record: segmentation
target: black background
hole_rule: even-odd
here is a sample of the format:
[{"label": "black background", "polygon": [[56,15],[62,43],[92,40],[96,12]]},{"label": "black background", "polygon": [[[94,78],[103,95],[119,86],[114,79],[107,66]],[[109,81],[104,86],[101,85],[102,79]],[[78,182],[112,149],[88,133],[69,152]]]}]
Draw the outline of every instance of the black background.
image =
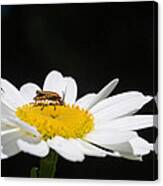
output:
[{"label": "black background", "polygon": [[[42,86],[45,77],[48,72],[54,69],[61,71],[65,76],[72,76],[76,79],[79,89],[78,97],[93,91],[97,92],[106,84],[115,77],[119,78],[120,82],[113,94],[129,90],[137,90],[153,96],[157,93],[157,4],[153,2],[133,2],[131,3],[108,3],[74,4],[40,5],[28,5],[2,6],[2,76],[10,81],[19,88],[24,83],[30,81],[34,82]],[[60,178],[123,179],[152,180],[157,177],[157,159],[155,153],[151,153],[144,157],[144,162],[139,162],[131,161],[120,158],[111,158],[113,157],[100,158],[86,157],[85,161],[81,163],[74,163],[66,161],[60,157],[58,163],[56,176]],[[2,161],[2,176],[11,176],[28,177],[31,166],[39,165],[39,158],[34,157],[23,153]],[[156,131],[144,129],[138,133],[147,139],[154,143]],[[151,102],[144,107],[139,113],[152,113],[155,109],[155,105]]]}]

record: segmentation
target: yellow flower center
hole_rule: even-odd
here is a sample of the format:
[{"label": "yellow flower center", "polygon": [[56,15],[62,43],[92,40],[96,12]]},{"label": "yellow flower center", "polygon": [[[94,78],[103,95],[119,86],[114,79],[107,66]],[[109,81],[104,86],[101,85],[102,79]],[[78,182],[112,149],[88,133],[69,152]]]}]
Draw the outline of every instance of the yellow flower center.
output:
[{"label": "yellow flower center", "polygon": [[30,104],[26,104],[21,107],[17,108],[16,114],[22,121],[26,122],[32,126],[37,128],[37,129],[40,133],[43,139],[47,140],[48,139],[53,137],[57,135],[67,138],[82,138],[86,134],[92,130],[94,125],[93,118],[92,114],[91,114],[87,111],[83,109],[81,109],[77,106],[61,105],[53,106],[55,105],[48,105],[43,108],[41,105]]}]

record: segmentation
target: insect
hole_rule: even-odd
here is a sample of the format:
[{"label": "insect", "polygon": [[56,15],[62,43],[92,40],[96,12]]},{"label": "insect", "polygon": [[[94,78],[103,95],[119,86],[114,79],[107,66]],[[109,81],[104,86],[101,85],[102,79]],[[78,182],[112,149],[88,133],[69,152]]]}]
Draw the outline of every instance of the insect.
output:
[{"label": "insect", "polygon": [[58,105],[64,105],[64,98],[62,99],[58,93],[51,91],[36,90],[36,95],[33,99],[35,102],[35,106],[39,106],[42,105],[41,111],[42,110],[43,110],[45,106],[50,105],[54,105],[54,108],[55,110],[55,106]]}]

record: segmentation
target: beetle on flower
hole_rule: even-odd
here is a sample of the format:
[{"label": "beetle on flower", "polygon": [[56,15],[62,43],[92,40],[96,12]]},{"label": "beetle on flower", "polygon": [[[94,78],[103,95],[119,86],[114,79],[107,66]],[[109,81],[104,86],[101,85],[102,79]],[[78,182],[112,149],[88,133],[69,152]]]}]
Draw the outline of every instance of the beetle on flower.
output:
[{"label": "beetle on flower", "polygon": [[[77,85],[75,81],[72,77],[64,77],[59,71],[51,71],[45,79],[43,89],[33,83],[26,83],[19,90],[6,79],[1,79],[1,154],[2,159],[8,158],[22,151],[29,154],[40,157],[44,157],[48,155],[50,148],[66,159],[75,162],[84,160],[85,156],[89,156],[104,157],[108,155],[110,156],[121,157],[133,160],[142,160],[142,156],[143,156],[149,153],[153,150],[153,145],[138,135],[137,130],[153,127],[153,115],[136,115],[135,113],[147,103],[151,101],[153,97],[144,95],[140,92],[136,91],[130,91],[109,97],[108,97],[118,83],[118,79],[113,80],[105,86],[102,90],[97,93],[90,93],[77,100]],[[54,110],[54,105],[48,104],[43,110],[41,105],[35,106],[33,98],[34,99],[36,95],[36,91],[51,91],[56,93],[63,99],[64,95],[64,104],[57,104]]]}]

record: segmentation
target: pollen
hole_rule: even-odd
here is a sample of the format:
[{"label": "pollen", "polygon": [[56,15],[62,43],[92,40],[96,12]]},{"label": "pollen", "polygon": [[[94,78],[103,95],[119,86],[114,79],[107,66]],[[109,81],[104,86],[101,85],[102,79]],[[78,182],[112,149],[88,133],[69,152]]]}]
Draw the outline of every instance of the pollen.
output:
[{"label": "pollen", "polygon": [[94,128],[94,120],[93,115],[86,110],[82,109],[77,106],[73,105],[72,106],[68,105],[49,105],[45,106],[42,110],[42,105],[27,104],[17,108],[16,113],[17,117],[21,119],[23,121],[34,127],[39,131],[41,135],[44,140],[55,137],[56,135],[61,136],[67,138],[82,138]]}]

